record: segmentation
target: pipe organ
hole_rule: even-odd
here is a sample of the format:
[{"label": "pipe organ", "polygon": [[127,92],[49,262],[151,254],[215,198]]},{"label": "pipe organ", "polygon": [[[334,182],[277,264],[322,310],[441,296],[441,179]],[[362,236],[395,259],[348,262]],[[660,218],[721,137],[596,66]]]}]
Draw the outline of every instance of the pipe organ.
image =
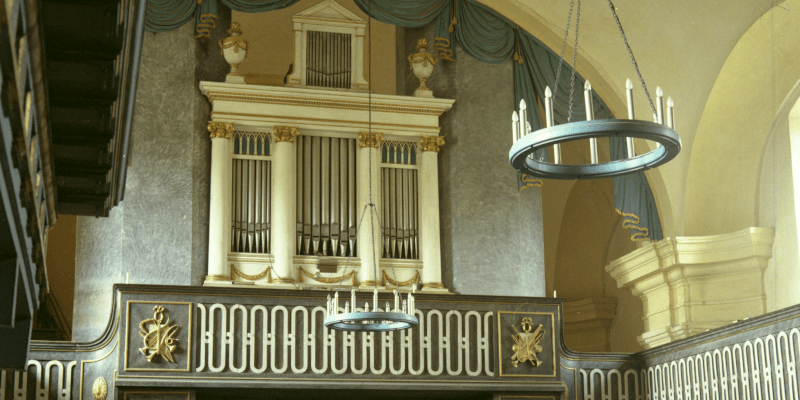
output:
[{"label": "pipe organ", "polygon": [[308,31],[307,36],[306,81],[307,86],[350,89],[351,85],[351,57],[352,35],[348,34],[330,32]]},{"label": "pipe organ", "polygon": [[296,141],[297,147],[296,156],[297,162],[296,167],[297,185],[296,202],[297,232],[297,255],[355,256],[356,225],[359,215],[356,202],[356,140],[352,138],[309,136],[299,136]]},{"label": "pipe organ", "polygon": [[231,179],[232,183],[231,252],[237,252],[265,254],[269,253],[270,233],[270,206],[271,164],[269,154],[269,134],[262,132],[242,132],[236,131],[233,135],[232,174]]},{"label": "pipe organ", "polygon": [[266,86],[237,83],[200,82],[201,91],[211,102],[212,160],[208,274],[204,285],[253,284],[266,287],[289,288],[371,287],[376,284],[387,287],[422,284],[422,291],[447,292],[441,282],[438,195],[438,152],[445,141],[440,135],[439,116],[451,108],[455,100],[364,93],[369,87],[363,76],[363,45],[365,22],[333,1],[325,1],[293,17],[295,32],[295,67],[285,86]]},{"label": "pipe organ", "polygon": [[418,181],[416,159],[416,143],[412,142],[392,141],[384,141],[381,148],[382,163],[381,168],[382,233],[383,237],[383,257],[395,259],[418,259],[418,200],[417,189]]}]

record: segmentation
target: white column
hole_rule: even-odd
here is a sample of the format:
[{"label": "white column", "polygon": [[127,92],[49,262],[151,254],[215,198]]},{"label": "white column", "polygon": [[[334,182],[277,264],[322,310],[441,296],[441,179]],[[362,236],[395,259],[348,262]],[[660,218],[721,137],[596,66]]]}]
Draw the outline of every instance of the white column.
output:
[{"label": "white column", "polygon": [[295,137],[299,135],[297,127],[275,126],[272,133],[273,141],[271,150],[272,160],[272,183],[271,200],[272,204],[271,217],[271,246],[274,259],[274,276],[271,282],[276,285],[289,285],[293,287],[295,281],[293,263],[295,248],[296,226],[295,215],[296,179],[295,181],[296,160]]},{"label": "white column", "polygon": [[232,152],[230,136],[234,129],[233,122],[216,122],[210,121],[208,127],[212,144],[210,189],[208,273],[203,284],[231,284],[230,271],[227,261],[227,256],[230,245],[231,222],[230,218],[231,194],[231,166]]},{"label": "white column", "polygon": [[441,282],[441,256],[440,241],[438,181],[438,151],[444,144],[444,139],[440,136],[421,136],[420,145],[418,191],[419,195],[420,251],[420,258],[423,264],[422,280],[424,291],[439,291],[446,290]]},{"label": "white column", "polygon": [[[357,221],[360,221],[365,208],[370,202],[370,181],[372,188],[372,202],[375,206],[374,211],[368,209],[360,226],[357,239],[357,249],[361,263],[359,271],[359,287],[374,287],[376,282],[375,272],[380,269],[380,259],[382,255],[382,242],[379,226],[381,185],[380,174],[380,143],[384,141],[382,133],[376,133],[360,132],[359,137],[359,149],[357,155],[358,178],[357,187]],[[370,157],[372,174],[370,180]],[[370,212],[374,213],[370,219]]]}]

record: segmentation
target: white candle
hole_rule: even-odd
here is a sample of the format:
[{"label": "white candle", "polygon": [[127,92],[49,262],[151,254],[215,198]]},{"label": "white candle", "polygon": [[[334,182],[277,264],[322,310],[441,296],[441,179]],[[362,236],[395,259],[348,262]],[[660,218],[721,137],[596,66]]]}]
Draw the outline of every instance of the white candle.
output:
[{"label": "white candle", "polygon": [[334,301],[332,305],[334,315],[338,314],[338,292],[335,292],[334,299]]},{"label": "white candle", "polygon": [[635,119],[634,105],[633,100],[633,84],[631,80],[627,78],[626,85],[627,108],[628,112],[628,119],[632,120]]},{"label": "white candle", "polygon": [[554,298],[557,298],[557,292],[558,291],[554,290],[553,295]]},{"label": "white candle", "polygon": [[520,137],[525,136],[525,123],[527,120],[527,105],[524,99],[520,99],[520,109],[518,117],[519,118],[519,122],[518,130]]},{"label": "white candle", "polygon": [[396,289],[393,290],[394,294],[394,312],[398,312],[400,305],[400,299],[398,293]]},{"label": "white candle", "polygon": [[548,85],[545,91],[545,100],[546,122],[546,127],[550,128],[553,124],[552,96],[552,92]]},{"label": "white candle", "polygon": [[350,307],[350,303],[351,302],[347,301],[346,302],[344,310],[345,315],[346,314],[350,312],[349,307]]},{"label": "white candle", "polygon": [[516,143],[519,137],[519,132],[518,134],[519,128],[519,119],[516,111],[515,110],[512,114],[512,144]]},{"label": "white candle", "polygon": [[[584,87],[584,94],[586,114],[586,121],[593,121],[593,109],[592,92],[592,88],[590,82],[586,79]],[[597,164],[598,160],[597,139],[595,138],[590,138],[590,155],[592,164]]]},{"label": "white candle", "polygon": [[667,126],[671,128],[671,129],[675,129],[674,114],[674,103],[671,97],[668,97],[667,104]]},{"label": "white candle", "polygon": [[129,273],[126,273],[126,284],[130,283],[129,282]]},{"label": "white candle", "polygon": [[373,311],[377,312],[379,306],[378,303],[378,293],[377,289],[374,289],[373,298]]},{"label": "white candle", "polygon": [[350,302],[353,306],[353,312],[355,312],[356,306],[356,289],[352,289],[351,292],[351,300]]},{"label": "white candle", "polygon": [[664,124],[664,116],[663,93],[663,89],[659,86],[656,90],[656,97],[657,95],[656,104],[656,109],[657,113],[656,122],[660,124]]},{"label": "white candle", "polygon": [[329,316],[331,315],[331,311],[330,313],[331,307],[331,299],[330,295],[327,296],[326,309],[326,315]]}]

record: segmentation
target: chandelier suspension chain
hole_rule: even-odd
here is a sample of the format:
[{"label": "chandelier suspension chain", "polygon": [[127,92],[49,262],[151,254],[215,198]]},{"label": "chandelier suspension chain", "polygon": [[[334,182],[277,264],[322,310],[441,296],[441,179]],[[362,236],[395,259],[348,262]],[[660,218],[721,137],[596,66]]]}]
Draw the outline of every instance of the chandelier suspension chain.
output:
[{"label": "chandelier suspension chain", "polygon": [[636,72],[644,90],[650,106],[654,114],[657,114],[656,108],[654,104],[638,66],[638,64],[628,43],[627,38],[622,27],[619,19],[616,13],[614,6],[610,0],[608,0],[608,4],[613,17],[621,35],[623,39],[624,43]]},{"label": "chandelier suspension chain", "polygon": [[566,27],[562,44],[562,48],[560,54],[559,62],[555,79],[554,89],[553,87],[554,92],[557,91],[558,86],[563,62],[564,55],[570,27],[572,14],[573,12],[574,0],[570,1],[570,7]]},{"label": "chandelier suspension chain", "polygon": [[[573,51],[573,57],[571,77],[570,87],[569,104],[569,110],[568,114],[567,123],[571,122],[572,115],[573,111],[573,104],[572,100],[574,91],[576,70],[577,52],[578,47],[579,29],[580,18],[581,4],[581,0],[577,0],[577,10],[575,30],[575,41]],[[589,110],[586,110],[587,114],[589,113]]]}]

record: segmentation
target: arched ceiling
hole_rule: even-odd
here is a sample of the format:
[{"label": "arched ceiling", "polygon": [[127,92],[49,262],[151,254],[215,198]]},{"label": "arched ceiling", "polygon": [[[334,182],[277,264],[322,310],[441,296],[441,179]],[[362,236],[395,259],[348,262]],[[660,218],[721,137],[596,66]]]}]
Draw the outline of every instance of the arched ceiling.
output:
[{"label": "arched ceiling", "polygon": [[[669,193],[656,193],[658,203],[669,201],[675,220],[673,234],[683,234],[685,187],[694,140],[705,105],[720,72],[733,48],[748,29],[775,5],[782,11],[784,1],[768,0],[698,1],[694,0],[656,1],[615,0],[614,4],[649,90],[653,96],[656,86],[661,86],[667,95],[674,99],[677,130],[683,140],[683,151],[675,160],[657,170]],[[624,83],[628,77],[635,81],[636,76],[608,7],[607,0],[583,0],[582,4],[580,32],[578,71],[591,80],[597,92],[606,100],[618,116],[624,112]],[[555,50],[559,52],[570,2],[566,0],[478,0],[517,23]],[[647,119],[649,106],[641,89],[637,87],[635,94],[638,118]]]}]

